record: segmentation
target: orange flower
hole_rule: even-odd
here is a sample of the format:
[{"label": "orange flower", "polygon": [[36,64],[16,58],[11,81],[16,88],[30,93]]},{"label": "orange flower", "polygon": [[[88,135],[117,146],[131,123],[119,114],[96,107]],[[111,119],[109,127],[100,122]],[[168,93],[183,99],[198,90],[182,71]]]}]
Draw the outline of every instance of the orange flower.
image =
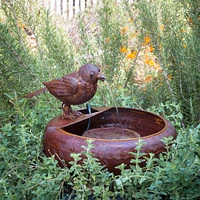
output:
[{"label": "orange flower", "polygon": [[135,51],[131,51],[131,53],[127,54],[126,58],[131,59],[132,59],[136,58],[137,52]]},{"label": "orange flower", "polygon": [[151,39],[152,38],[146,37],[144,37],[144,42],[143,43],[144,45],[148,45],[150,43]]},{"label": "orange flower", "polygon": [[125,46],[121,46],[119,50],[121,53],[127,53],[127,48]]},{"label": "orange flower", "polygon": [[184,33],[186,32],[185,29],[182,29],[181,32]]},{"label": "orange flower", "polygon": [[149,75],[145,77],[144,82],[147,83],[151,82],[152,80],[152,76]]},{"label": "orange flower", "polygon": [[126,26],[120,29],[120,33],[123,35],[127,33],[128,29],[128,27]]},{"label": "orange flower", "polygon": [[154,47],[152,46],[148,46],[146,49],[147,51],[152,52],[154,51]]}]

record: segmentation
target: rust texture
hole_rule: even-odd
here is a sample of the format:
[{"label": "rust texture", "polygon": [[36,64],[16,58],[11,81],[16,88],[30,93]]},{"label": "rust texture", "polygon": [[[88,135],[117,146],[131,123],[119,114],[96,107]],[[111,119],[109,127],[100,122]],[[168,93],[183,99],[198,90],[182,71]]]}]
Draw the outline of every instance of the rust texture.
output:
[{"label": "rust texture", "polygon": [[[109,108],[103,107],[98,108],[93,108],[91,114],[84,114],[85,110],[81,110],[82,116],[74,121],[67,119],[62,119],[58,116],[51,120],[46,127],[44,135],[44,146],[45,154],[48,156],[56,155],[55,157],[59,162],[59,166],[63,166],[62,160],[64,160],[68,166],[72,159],[70,156],[71,153],[79,153],[85,150],[81,147],[86,145],[86,140],[90,138],[94,139],[93,144],[96,146],[91,150],[101,163],[103,165],[110,171],[118,175],[119,170],[114,168],[122,163],[126,164],[128,169],[130,165],[130,161],[134,157],[128,152],[136,152],[135,148],[140,137],[145,143],[142,148],[142,152],[149,153],[153,153],[157,156],[166,150],[164,144],[161,140],[164,137],[173,136],[175,139],[177,134],[171,123],[162,117],[146,111],[128,108],[118,108],[120,119],[119,121],[118,116],[114,107]],[[119,136],[119,129],[125,129],[125,138],[118,138]],[[95,131],[105,135],[100,140],[99,135],[95,138],[94,136]],[[92,131],[93,138],[84,136],[88,131]],[[86,131],[89,117],[91,121],[90,129]],[[135,137],[130,136],[131,132],[135,134]],[[118,135],[114,136],[115,131]],[[115,129],[113,133],[112,129]],[[140,164],[144,165],[145,163]]]},{"label": "rust texture", "polygon": [[140,136],[139,134],[132,130],[118,127],[108,127],[104,128],[97,128],[91,129],[85,132],[83,135],[85,137],[100,139],[126,139],[135,138],[139,138]]},{"label": "rust texture", "polygon": [[97,84],[98,80],[104,81],[105,80],[105,76],[104,75],[100,73],[100,69],[97,67],[91,64],[87,64],[82,66],[79,70],[74,72],[70,74],[68,74],[60,78],[52,80],[48,82],[44,82],[42,83],[46,86],[45,87],[41,89],[31,93],[25,96],[26,98],[30,98],[39,94],[47,90],[55,97],[60,100],[63,104],[62,103],[63,117],[66,118],[73,119],[82,114],[80,112],[72,111],[71,105],[75,105],[82,104],[90,100],[95,94],[97,90]]}]

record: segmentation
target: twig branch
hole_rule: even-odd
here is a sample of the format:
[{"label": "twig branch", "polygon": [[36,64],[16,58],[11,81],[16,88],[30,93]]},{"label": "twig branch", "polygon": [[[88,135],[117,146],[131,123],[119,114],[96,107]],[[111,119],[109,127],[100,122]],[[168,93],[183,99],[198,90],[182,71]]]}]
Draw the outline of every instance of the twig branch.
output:
[{"label": "twig branch", "polygon": [[32,21],[30,21],[27,13],[26,10],[23,10],[23,13],[28,20],[27,21],[33,35],[34,35],[36,42],[37,47],[40,55],[41,60],[43,61],[45,66],[46,66],[46,63],[43,55],[43,51],[42,50],[38,39],[38,35],[36,33],[34,25],[31,24],[34,24],[30,22]]},{"label": "twig branch", "polygon": [[[174,96],[173,90],[168,79],[168,75],[167,72],[166,72],[164,67],[162,67],[162,73],[164,77],[167,84],[169,90],[171,94],[174,101],[176,101],[175,94]],[[158,51],[158,57],[161,62],[163,60],[159,50],[158,44],[156,41],[156,47]]]},{"label": "twig branch", "polygon": [[15,50],[13,50],[10,44],[9,45],[1,35],[0,37],[11,51],[15,56],[21,65],[27,70],[29,70],[29,68],[24,64],[19,56]]},{"label": "twig branch", "polygon": [[126,82],[125,81],[124,88],[126,88],[127,87],[129,80],[130,79],[134,68],[138,57],[141,50],[141,46],[142,46],[140,43],[138,50],[134,61],[129,71]]},{"label": "twig branch", "polygon": [[21,31],[18,25],[17,19],[17,15],[16,15],[14,7],[12,2],[9,2],[10,8],[11,12],[12,11],[14,18],[17,29],[18,34],[20,42],[21,45],[24,51],[25,53],[26,51],[24,47],[24,44],[22,38]]}]

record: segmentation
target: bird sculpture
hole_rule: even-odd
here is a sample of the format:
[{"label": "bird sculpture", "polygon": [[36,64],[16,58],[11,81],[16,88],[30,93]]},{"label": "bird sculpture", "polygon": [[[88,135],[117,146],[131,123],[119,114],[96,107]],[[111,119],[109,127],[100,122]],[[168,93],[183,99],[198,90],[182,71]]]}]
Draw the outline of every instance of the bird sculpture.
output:
[{"label": "bird sculpture", "polygon": [[61,101],[62,101],[62,107],[63,113],[62,118],[69,119],[75,119],[76,117],[81,115],[81,113],[76,111],[72,111],[71,105],[75,105],[82,104],[90,100],[95,94],[97,90],[97,84],[98,80],[104,81],[105,80],[105,76],[104,75],[100,73],[100,69],[94,65],[92,64],[86,64],[82,66],[81,66],[79,70],[74,72],[70,74],[68,74],[60,78],[52,80],[48,82],[44,82],[42,83],[46,86],[45,87],[41,89],[31,93],[24,97],[26,98],[30,98],[39,94],[47,90],[55,97]]}]

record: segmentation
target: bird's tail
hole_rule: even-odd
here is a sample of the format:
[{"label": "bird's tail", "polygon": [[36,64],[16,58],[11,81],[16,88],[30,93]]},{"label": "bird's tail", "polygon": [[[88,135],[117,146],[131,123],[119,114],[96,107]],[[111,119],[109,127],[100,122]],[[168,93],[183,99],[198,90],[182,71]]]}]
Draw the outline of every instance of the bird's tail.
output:
[{"label": "bird's tail", "polygon": [[24,97],[26,98],[31,98],[40,94],[46,91],[48,89],[45,87],[41,89],[34,92],[30,93],[29,94]]}]

